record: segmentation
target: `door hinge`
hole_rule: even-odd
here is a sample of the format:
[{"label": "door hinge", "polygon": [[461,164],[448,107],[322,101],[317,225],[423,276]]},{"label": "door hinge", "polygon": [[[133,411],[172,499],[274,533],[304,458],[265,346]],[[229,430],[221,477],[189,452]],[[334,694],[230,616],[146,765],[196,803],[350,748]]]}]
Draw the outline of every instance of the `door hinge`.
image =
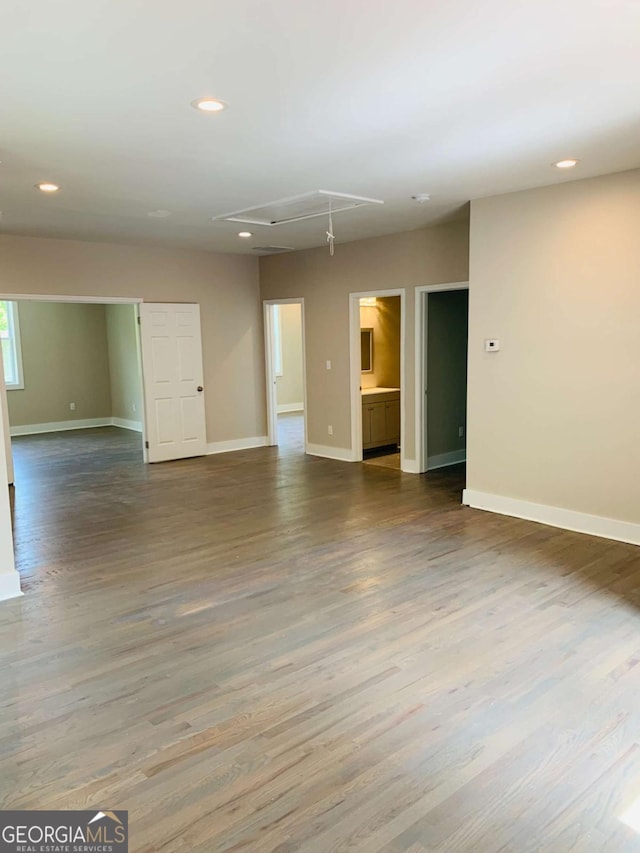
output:
[{"label": "door hinge", "polygon": [[139,325],[141,325],[141,318],[139,314],[137,317],[138,326]]},{"label": "door hinge", "polygon": [[145,441],[145,449],[149,449],[149,442],[147,441]]}]

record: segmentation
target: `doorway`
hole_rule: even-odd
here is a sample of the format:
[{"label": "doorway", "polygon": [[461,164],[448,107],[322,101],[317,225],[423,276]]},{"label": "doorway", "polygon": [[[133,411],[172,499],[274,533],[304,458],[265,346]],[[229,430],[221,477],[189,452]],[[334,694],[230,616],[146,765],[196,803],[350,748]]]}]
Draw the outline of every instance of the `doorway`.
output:
[{"label": "doorway", "polygon": [[403,288],[392,290],[350,293],[350,348],[352,449],[354,461],[368,461],[380,466],[405,470],[405,439],[406,427],[404,411],[405,397],[405,292]]},{"label": "doorway", "polygon": [[268,426],[268,444],[280,447],[283,451],[291,453],[305,453],[307,448],[306,409],[306,382],[304,332],[304,299],[268,300],[264,304],[266,383]]},{"label": "doorway", "polygon": [[466,462],[467,370],[468,342],[468,282],[417,288],[416,293],[416,425],[418,468],[420,473],[448,467]]},{"label": "doorway", "polygon": [[0,299],[0,334],[2,341],[5,388],[2,397],[9,481],[14,481],[14,451],[19,461],[31,457],[30,447],[37,444],[43,454],[53,458],[56,453],[71,456],[81,435],[83,447],[93,438],[98,454],[107,428],[112,432],[110,445],[119,440],[143,460],[143,399],[137,316],[137,305],[130,303],[104,303],[56,299],[52,297]]}]

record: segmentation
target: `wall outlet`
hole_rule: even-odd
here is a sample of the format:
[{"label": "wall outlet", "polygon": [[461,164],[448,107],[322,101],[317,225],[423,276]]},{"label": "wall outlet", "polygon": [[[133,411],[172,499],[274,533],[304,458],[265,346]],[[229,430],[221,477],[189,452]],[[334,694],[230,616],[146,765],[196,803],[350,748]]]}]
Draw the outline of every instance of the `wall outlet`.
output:
[{"label": "wall outlet", "polygon": [[76,409],[76,404],[75,402],[71,402],[70,401],[69,406],[70,411],[75,411]]},{"label": "wall outlet", "polygon": [[333,434],[333,429],[332,425],[328,425],[328,435],[332,436]]},{"label": "wall outlet", "polygon": [[332,365],[331,360],[326,360],[326,370],[328,370],[328,371],[332,369]]},{"label": "wall outlet", "polygon": [[459,426],[458,431],[458,437],[462,438],[463,436],[464,438],[464,426]]},{"label": "wall outlet", "polygon": [[500,341],[497,339],[485,339],[484,346],[485,352],[496,352],[500,350]]},{"label": "wall outlet", "polygon": [[136,411],[136,405],[134,402],[132,405],[132,412],[135,413]]}]

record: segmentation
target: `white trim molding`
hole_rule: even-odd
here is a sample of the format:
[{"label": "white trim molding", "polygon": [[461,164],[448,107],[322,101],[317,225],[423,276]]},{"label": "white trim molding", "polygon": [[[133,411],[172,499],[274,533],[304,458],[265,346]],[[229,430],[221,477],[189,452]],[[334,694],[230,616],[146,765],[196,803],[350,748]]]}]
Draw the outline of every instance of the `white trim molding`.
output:
[{"label": "white trim molding", "polygon": [[277,404],[277,414],[286,413],[299,412],[304,411],[304,402],[300,401],[300,402],[289,403]]},{"label": "white trim molding", "polygon": [[400,444],[400,466],[402,471],[407,470],[404,449],[407,445],[408,428],[406,414],[406,397],[408,390],[406,367],[407,315],[406,288],[400,288],[354,292],[349,293],[349,359],[350,381],[350,406],[352,457],[348,461],[363,461],[363,450],[361,377],[360,313],[360,299],[368,297],[392,297],[396,296],[400,298],[400,427],[401,431]]},{"label": "white trim molding", "polygon": [[112,426],[137,432],[142,432],[142,422],[116,417],[111,417],[111,424]]},{"label": "white trim molding", "polygon": [[112,425],[112,418],[106,417],[104,418],[80,419],[58,422],[54,422],[35,424],[10,426],[10,432],[11,436],[19,436],[91,428],[110,426]]},{"label": "white trim molding", "polygon": [[[303,392],[303,400],[295,410],[306,412],[307,406],[306,346],[306,334],[305,305],[303,296],[268,300],[263,300],[264,341],[265,345],[265,366],[267,417],[267,444],[271,446],[278,446],[278,429],[277,416],[280,411],[294,411],[290,409],[280,409],[277,403],[277,381],[274,354],[274,314],[276,306],[295,304],[299,304],[301,308],[302,358]],[[305,452],[307,452],[308,438],[308,431],[307,418],[304,417],[304,434]]]},{"label": "white trim molding", "polygon": [[0,601],[8,600],[14,598],[19,597],[23,595],[20,585],[20,574],[16,571],[13,570],[8,572],[0,573]]},{"label": "white trim molding", "polygon": [[268,436],[257,436],[241,439],[235,439],[210,443],[207,444],[207,449],[206,454],[211,455],[253,448],[263,447],[268,445]]},{"label": "white trim molding", "polygon": [[113,426],[138,432],[142,432],[142,423],[115,417],[108,417],[104,418],[80,419],[58,422],[10,426],[10,436],[21,436],[46,433]]},{"label": "white trim molding", "polygon": [[431,456],[427,458],[427,471],[430,471],[449,466],[465,462],[466,460],[466,450],[464,449]]},{"label": "white trim molding", "polygon": [[545,524],[551,526],[640,546],[640,524],[597,516],[575,511],[492,494],[469,489],[464,489],[462,503],[474,508]]},{"label": "white trim molding", "polygon": [[306,447],[306,453],[309,455],[326,458],[339,461],[351,462],[362,461],[357,459],[352,449],[348,448],[341,448],[310,443]]},{"label": "white trim molding", "polygon": [[401,469],[405,473],[416,474],[420,473],[418,464],[417,460],[404,458]]},{"label": "white trim molding", "polygon": [[414,349],[415,411],[415,442],[417,466],[417,473],[422,473],[429,470],[428,450],[425,446],[427,407],[425,403],[426,382],[425,369],[425,354],[427,335],[427,296],[431,293],[461,290],[469,290],[469,281],[463,281],[439,284],[419,286],[415,288],[414,327],[415,344]]},{"label": "white trim molding", "polygon": [[105,296],[101,297],[80,295],[80,294],[71,295],[49,294],[19,293],[4,293],[0,295],[0,299],[12,301],[35,301],[58,302],[67,302],[81,304],[136,304],[144,302],[141,297],[133,297]]}]

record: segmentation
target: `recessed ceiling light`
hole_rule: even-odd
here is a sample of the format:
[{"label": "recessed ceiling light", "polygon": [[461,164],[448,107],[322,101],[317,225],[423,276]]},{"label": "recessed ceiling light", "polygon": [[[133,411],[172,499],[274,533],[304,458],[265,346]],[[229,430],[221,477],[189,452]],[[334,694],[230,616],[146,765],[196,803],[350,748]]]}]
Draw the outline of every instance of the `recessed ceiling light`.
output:
[{"label": "recessed ceiling light", "polygon": [[247,231],[240,231],[242,232],[238,232],[238,237],[246,239],[252,237],[254,233]]},{"label": "recessed ceiling light", "polygon": [[214,113],[223,111],[227,105],[221,100],[209,97],[202,97],[191,102],[192,107],[203,112]]},{"label": "recessed ceiling light", "polygon": [[159,209],[158,210],[150,211],[147,215],[152,218],[162,219],[168,217],[172,214],[169,210]]},{"label": "recessed ceiling light", "polygon": [[57,191],[61,188],[59,186],[53,183],[49,182],[41,182],[35,185],[40,191],[47,193],[52,193]]},{"label": "recessed ceiling light", "polygon": [[556,162],[553,164],[556,168],[563,169],[572,168],[576,166],[579,161],[576,159],[571,158],[567,158]]}]

